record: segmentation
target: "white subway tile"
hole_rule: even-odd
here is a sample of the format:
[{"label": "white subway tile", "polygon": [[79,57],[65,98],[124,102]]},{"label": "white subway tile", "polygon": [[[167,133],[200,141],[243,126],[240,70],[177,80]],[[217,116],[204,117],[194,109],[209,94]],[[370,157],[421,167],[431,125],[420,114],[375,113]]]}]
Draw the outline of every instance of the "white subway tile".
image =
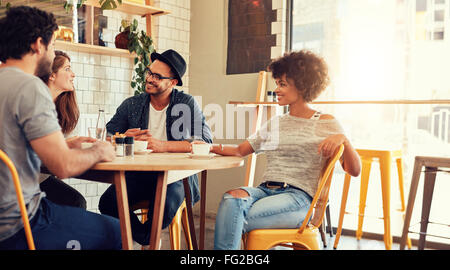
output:
[{"label": "white subway tile", "polygon": [[104,66],[110,66],[111,64],[111,56],[107,55],[101,55],[101,65]]},{"label": "white subway tile", "polygon": [[167,27],[171,28],[175,28],[176,26],[176,20],[173,16],[169,15],[168,14],[168,18]]},{"label": "white subway tile", "polygon": [[77,89],[82,90],[89,90],[89,79],[85,77],[77,77],[78,84]]},{"label": "white subway tile", "polygon": [[90,64],[84,64],[83,76],[91,78],[94,76],[94,66]]},{"label": "white subway tile", "polygon": [[117,93],[121,91],[121,88],[120,81],[116,80],[113,80],[109,83],[111,83],[110,91],[113,92]]},{"label": "white subway tile", "polygon": [[91,197],[91,211],[96,211],[94,212],[99,213],[98,206],[100,198],[99,196],[94,196],[96,197]]},{"label": "white subway tile", "polygon": [[74,62],[71,62],[71,68],[72,70],[75,74],[75,76],[82,76],[83,74],[83,64],[78,63]]},{"label": "white subway tile", "polygon": [[99,65],[101,64],[101,60],[100,55],[94,54],[90,54],[89,63],[95,65]]},{"label": "white subway tile", "polygon": [[90,197],[84,196],[86,201],[86,209],[89,211],[91,211],[93,207],[92,204],[92,197]]},{"label": "white subway tile", "polygon": [[77,184],[73,186],[73,187],[83,195],[87,194],[86,193],[86,181],[80,181],[80,184]]},{"label": "white subway tile", "polygon": [[131,86],[130,81],[123,81],[122,84],[122,93],[125,94],[129,94],[131,91]]},{"label": "white subway tile", "polygon": [[99,89],[99,79],[94,78],[90,78],[89,81],[89,90],[92,91],[98,91]]},{"label": "white subway tile", "polygon": [[83,99],[82,99],[84,104],[92,104],[93,102],[93,92],[91,91],[83,91]]},{"label": "white subway tile", "polygon": [[83,91],[79,90],[78,91],[76,87],[75,90],[76,88],[75,92],[76,100],[79,107],[83,102],[82,98],[83,96]]},{"label": "white subway tile", "polygon": [[[98,105],[92,104],[88,104],[88,113],[91,114],[98,114],[98,113],[100,106]],[[102,109],[105,106],[101,106]]]},{"label": "white subway tile", "polygon": [[78,62],[78,57],[79,53],[76,51],[66,51],[64,52],[68,54],[70,58],[72,63],[74,62]]},{"label": "white subway tile", "polygon": [[97,184],[95,183],[88,183],[87,185],[86,196],[94,196],[98,195],[97,192],[98,191]]},{"label": "white subway tile", "polygon": [[121,61],[120,57],[116,56],[112,56],[111,59],[111,66],[114,67],[120,67],[121,63]]},{"label": "white subway tile", "polygon": [[98,195],[102,195],[110,185],[111,184],[102,183],[98,183]]},{"label": "white subway tile", "polygon": [[88,53],[80,52],[79,53],[79,57],[78,59],[80,63],[85,64],[89,64],[89,55]]},{"label": "white subway tile", "polygon": [[109,92],[105,92],[104,95],[105,100],[105,104],[114,104],[115,102],[115,97],[113,92],[107,91]]},{"label": "white subway tile", "polygon": [[115,76],[116,80],[123,80],[124,76],[124,70],[121,68],[114,68],[115,70]]},{"label": "white subway tile", "polygon": [[99,105],[104,105],[105,103],[104,93],[102,92],[95,91],[94,94],[94,102],[92,103]]},{"label": "white subway tile", "polygon": [[94,69],[94,77],[98,79],[101,79],[106,78],[106,67],[102,66],[95,66]]},{"label": "white subway tile", "polygon": [[283,28],[285,24],[284,22],[272,22],[271,27],[271,33],[274,34],[282,34],[284,32],[284,28]]},{"label": "white subway tile", "polygon": [[99,82],[99,90],[105,92],[109,91],[110,89],[110,80],[104,79],[100,79]]},{"label": "white subway tile", "polygon": [[120,59],[121,63],[120,67],[125,68],[129,68],[131,67],[131,63],[132,59],[127,57],[121,57]]}]

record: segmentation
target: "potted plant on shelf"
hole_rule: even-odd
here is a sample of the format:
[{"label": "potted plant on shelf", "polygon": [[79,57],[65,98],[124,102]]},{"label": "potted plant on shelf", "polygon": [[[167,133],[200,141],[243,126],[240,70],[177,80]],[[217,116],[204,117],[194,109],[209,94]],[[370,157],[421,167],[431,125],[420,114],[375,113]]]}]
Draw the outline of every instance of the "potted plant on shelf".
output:
[{"label": "potted plant on shelf", "polygon": [[150,36],[149,36],[143,31],[138,31],[138,21],[135,19],[131,22],[122,19],[120,30],[119,28],[120,33],[116,36],[115,40],[116,48],[128,49],[130,53],[135,53],[134,63],[135,65],[135,72],[133,75],[131,82],[131,87],[135,90],[134,94],[139,95],[145,91],[145,76],[144,72],[146,67],[151,63],[150,55],[154,52],[153,42]]}]

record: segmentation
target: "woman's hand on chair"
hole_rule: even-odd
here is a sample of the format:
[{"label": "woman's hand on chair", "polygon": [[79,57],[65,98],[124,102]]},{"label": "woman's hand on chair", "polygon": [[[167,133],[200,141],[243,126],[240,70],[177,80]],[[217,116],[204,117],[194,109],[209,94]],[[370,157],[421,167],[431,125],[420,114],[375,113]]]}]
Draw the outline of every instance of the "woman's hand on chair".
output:
[{"label": "woman's hand on chair", "polygon": [[341,144],[345,143],[347,139],[344,134],[336,134],[328,137],[322,141],[319,145],[318,150],[318,154],[322,154],[322,156],[327,157],[328,157],[332,156],[337,149]]}]

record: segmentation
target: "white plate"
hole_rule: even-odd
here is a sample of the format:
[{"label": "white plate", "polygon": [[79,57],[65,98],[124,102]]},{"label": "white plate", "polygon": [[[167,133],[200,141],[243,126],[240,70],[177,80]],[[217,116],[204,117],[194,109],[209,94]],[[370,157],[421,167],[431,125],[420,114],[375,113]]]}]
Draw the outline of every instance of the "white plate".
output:
[{"label": "white plate", "polygon": [[197,155],[190,153],[188,153],[188,156],[193,159],[210,159],[214,157],[215,156],[217,155],[213,153],[212,153],[205,155]]},{"label": "white plate", "polygon": [[154,151],[151,149],[145,149],[147,150],[139,151],[134,151],[134,154],[139,155],[143,155],[148,154]]}]

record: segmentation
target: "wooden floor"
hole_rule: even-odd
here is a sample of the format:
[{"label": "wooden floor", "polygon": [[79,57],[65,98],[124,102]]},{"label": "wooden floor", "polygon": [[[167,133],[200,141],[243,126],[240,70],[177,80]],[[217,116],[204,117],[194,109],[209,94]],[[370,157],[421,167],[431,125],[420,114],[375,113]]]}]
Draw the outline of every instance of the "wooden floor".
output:
[{"label": "wooden floor", "polygon": [[[365,239],[357,240],[354,236],[346,235],[342,235],[339,242],[337,250],[385,250],[385,246],[383,241],[376,240],[370,239]],[[206,221],[205,249],[209,250],[213,250],[214,240],[214,228],[215,220],[211,218],[207,218]],[[168,231],[166,228],[162,233],[161,240],[162,238],[161,246],[161,250],[170,250],[170,247]],[[335,238],[334,236],[330,238],[330,234],[327,234],[327,247],[323,247],[324,250],[334,250],[333,246]],[[392,249],[397,251],[399,248],[399,244],[394,242]],[[134,248],[139,251],[141,248],[140,244],[135,243]],[[182,234],[182,247],[185,248],[184,237]],[[197,238],[198,236],[198,225],[197,228]],[[280,247],[275,249],[285,249]],[[198,219],[196,218],[195,222],[198,222]],[[417,247],[413,247],[413,249],[417,249]]]}]

